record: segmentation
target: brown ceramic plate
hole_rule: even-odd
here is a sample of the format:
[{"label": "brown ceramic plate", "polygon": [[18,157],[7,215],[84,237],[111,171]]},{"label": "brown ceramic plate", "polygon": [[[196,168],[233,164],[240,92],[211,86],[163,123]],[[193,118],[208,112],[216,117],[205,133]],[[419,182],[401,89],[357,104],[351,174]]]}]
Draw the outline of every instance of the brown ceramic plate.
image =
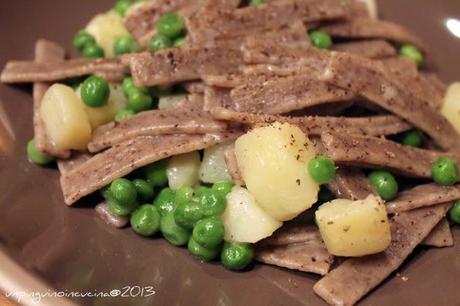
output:
[{"label": "brown ceramic plate", "polygon": [[[184,250],[170,246],[162,239],[145,239],[138,237],[129,229],[117,230],[106,225],[96,217],[92,209],[87,207],[68,208],[63,203],[56,170],[36,167],[27,161],[25,151],[26,141],[32,137],[32,100],[30,86],[0,86],[0,123],[9,120],[14,140],[6,157],[0,157],[0,244],[19,263],[57,289],[72,291],[82,291],[121,289],[126,286],[152,286],[156,292],[154,296],[132,299],[125,298],[85,299],[76,300],[78,304],[122,305],[325,305],[312,291],[313,284],[319,279],[315,276],[256,264],[250,272],[242,273],[229,272],[217,264],[205,264],[194,259]],[[10,59],[32,59],[35,41],[39,38],[48,38],[64,45],[71,51],[71,38],[93,15],[111,7],[114,1],[108,0],[38,0],[3,1],[0,11],[0,68]],[[460,305],[458,294],[460,275],[460,229],[454,228],[457,244],[454,248],[440,249],[418,249],[398,272],[398,276],[392,276],[362,301],[361,305],[394,305],[443,306]],[[446,19],[460,16],[460,4],[458,0],[420,1],[380,0],[380,8],[382,17],[408,25],[431,45],[435,66],[445,81],[453,81],[460,76],[460,40],[448,32],[445,25]],[[8,268],[0,257],[0,280],[4,281],[8,276],[2,275]],[[22,278],[15,280],[18,285]],[[5,140],[6,135],[0,135]]]}]

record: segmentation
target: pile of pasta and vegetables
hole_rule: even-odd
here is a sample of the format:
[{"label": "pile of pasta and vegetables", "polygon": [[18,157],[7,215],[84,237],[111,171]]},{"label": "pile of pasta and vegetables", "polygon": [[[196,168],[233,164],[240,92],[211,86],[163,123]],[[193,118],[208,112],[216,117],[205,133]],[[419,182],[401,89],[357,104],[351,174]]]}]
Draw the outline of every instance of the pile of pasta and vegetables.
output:
[{"label": "pile of pasta and vegetables", "polygon": [[447,85],[429,69],[427,45],[402,25],[378,19],[375,2],[359,0],[194,0],[161,0],[141,1],[119,0],[111,11],[97,15],[74,36],[73,44],[82,57],[67,59],[63,47],[46,39],[36,42],[34,61],[9,61],[0,76],[3,83],[33,83],[34,137],[27,145],[29,160],[44,167],[57,163],[65,203],[70,206],[90,195],[100,197],[95,213],[110,225],[120,228],[130,225],[133,231],[144,237],[162,237],[175,246],[184,246],[201,261],[219,261],[230,270],[248,270],[253,261],[323,275],[312,290],[331,305],[353,305],[398,268],[417,246],[449,247],[454,243],[450,226],[460,223],[460,191],[458,166],[460,159],[460,83]]}]

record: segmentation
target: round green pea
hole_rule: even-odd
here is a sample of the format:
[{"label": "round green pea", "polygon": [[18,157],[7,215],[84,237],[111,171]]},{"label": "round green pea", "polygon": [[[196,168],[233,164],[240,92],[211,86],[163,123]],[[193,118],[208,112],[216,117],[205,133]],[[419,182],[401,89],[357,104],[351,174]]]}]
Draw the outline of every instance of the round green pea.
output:
[{"label": "round green pea", "polygon": [[141,179],[137,179],[133,180],[133,182],[134,187],[135,186],[137,193],[137,197],[139,202],[147,203],[152,201],[154,197],[154,190],[152,186],[146,181]]},{"label": "round green pea", "polygon": [[96,43],[95,39],[92,35],[87,32],[83,30],[81,31],[79,31],[75,36],[73,40],[73,46],[77,49],[81,51],[83,50],[86,45],[95,45]]},{"label": "round green pea", "polygon": [[165,215],[161,218],[160,228],[163,235],[166,240],[172,244],[176,246],[181,246],[187,244],[191,236],[191,231],[180,226],[175,222],[174,213],[170,212]]},{"label": "round green pea", "polygon": [[128,108],[132,110],[137,113],[143,111],[147,110],[152,108],[153,104],[153,100],[152,97],[146,94],[140,90],[138,89],[131,89],[131,90],[128,95]]},{"label": "round green pea", "polygon": [[100,190],[100,194],[104,199],[108,200],[112,198],[111,196],[110,189],[110,185],[108,185],[106,186],[101,189]]},{"label": "round green pea", "polygon": [[156,207],[150,204],[146,204],[141,206],[132,213],[130,220],[131,226],[136,233],[142,236],[148,237],[153,235],[159,231],[161,218],[159,213]]},{"label": "round green pea", "polygon": [[188,244],[188,249],[191,254],[195,256],[204,261],[210,261],[217,257],[219,254],[219,248],[207,248],[201,245],[197,242],[192,238],[189,239]]},{"label": "round green pea", "polygon": [[124,17],[127,11],[131,5],[132,4],[130,0],[118,0],[114,7],[114,11],[119,15],[123,17]]},{"label": "round green pea", "polygon": [[252,245],[247,243],[226,242],[221,253],[221,261],[224,267],[231,270],[241,270],[246,268],[252,261],[255,253]]},{"label": "round green pea", "polygon": [[188,229],[192,229],[198,221],[205,217],[203,210],[199,203],[195,201],[189,201],[182,203],[178,203],[174,212],[174,217],[177,224],[183,227]]},{"label": "round green pea", "polygon": [[176,190],[175,199],[176,204],[179,204],[188,202],[192,200],[194,196],[194,189],[188,186],[184,186]]},{"label": "round green pea", "polygon": [[199,186],[196,186],[194,190],[194,194],[196,197],[200,197],[204,194],[206,194],[209,190],[210,192],[210,188],[207,187],[202,185],[197,185]]},{"label": "round green pea", "polygon": [[148,47],[150,51],[156,51],[168,48],[171,48],[173,45],[173,41],[169,38],[163,35],[156,34],[158,35],[153,36],[149,42]]},{"label": "round green pea", "polygon": [[117,55],[127,54],[136,52],[138,49],[138,45],[134,38],[130,36],[124,36],[126,37],[122,37],[118,38],[114,44],[114,54]]},{"label": "round green pea", "polygon": [[166,170],[168,163],[169,159],[164,159],[149,165],[143,168],[143,172],[146,179],[152,187],[161,187],[167,185],[168,181],[167,175],[166,174]]},{"label": "round green pea", "polygon": [[81,96],[82,100],[87,106],[96,108],[101,107],[107,104],[109,97],[110,93],[110,89],[107,81],[97,76],[89,76],[83,83],[81,87]]},{"label": "round green pea", "polygon": [[157,29],[159,33],[163,35],[172,39],[176,38],[185,32],[185,25],[184,21],[182,17],[176,14],[172,13],[167,13],[160,17],[157,24]]},{"label": "round green pea", "polygon": [[127,179],[123,178],[120,178],[113,181],[110,186],[110,192],[113,199],[117,202],[122,205],[130,206],[131,204],[136,202],[137,197],[137,193],[135,185]]},{"label": "round green pea", "polygon": [[319,156],[314,158],[309,162],[308,166],[308,170],[311,177],[319,184],[325,184],[332,180],[336,174],[336,169],[334,161],[329,158],[325,156]]},{"label": "round green pea", "polygon": [[416,47],[412,45],[408,44],[401,46],[401,47],[399,51],[401,57],[409,59],[415,62],[418,67],[419,67],[423,66],[424,62],[424,58],[422,52]]},{"label": "round green pea", "polygon": [[164,189],[160,191],[160,192],[155,199],[154,204],[157,208],[159,212],[162,217],[169,213],[174,211],[176,207],[176,204],[175,199],[176,195],[175,191],[174,191],[169,188],[164,188]]},{"label": "round green pea", "polygon": [[455,160],[451,158],[447,157],[442,157],[436,160],[432,167],[431,171],[433,180],[438,184],[444,186],[448,186],[453,185],[458,182],[459,178],[457,165]]},{"label": "round green pea", "polygon": [[333,43],[331,38],[326,32],[320,31],[312,31],[309,35],[311,41],[314,47],[321,49],[331,49]]},{"label": "round green pea", "polygon": [[423,134],[420,130],[414,129],[403,133],[399,135],[399,142],[403,144],[404,145],[414,147],[419,147],[422,143],[423,138]]},{"label": "round green pea", "polygon": [[202,246],[208,248],[215,248],[221,244],[224,238],[224,227],[221,220],[215,217],[206,218],[199,221],[194,227],[192,236],[194,240]]},{"label": "round green pea", "polygon": [[397,182],[394,176],[390,172],[378,170],[379,171],[374,171],[370,173],[368,177],[372,186],[373,186],[381,198],[387,201],[395,198],[398,192],[399,187]]},{"label": "round green pea", "polygon": [[249,5],[250,6],[257,6],[263,4],[267,3],[266,2],[266,0],[250,0]]},{"label": "round green pea", "polygon": [[181,47],[186,42],[186,38],[184,37],[178,37],[180,38],[176,38],[173,43],[173,46],[176,47]]},{"label": "round green pea", "polygon": [[132,110],[128,109],[124,109],[117,112],[114,118],[115,120],[119,121],[125,118],[131,117],[131,116],[135,115],[135,112]]},{"label": "round green pea", "polygon": [[105,52],[104,51],[100,46],[95,43],[91,43],[93,44],[86,44],[83,48],[81,53],[84,58],[91,59],[103,58],[105,56]]},{"label": "round green pea", "polygon": [[217,192],[221,194],[225,198],[227,194],[231,192],[233,187],[234,187],[234,183],[230,181],[223,181],[215,183],[214,183],[212,187],[212,190]]},{"label": "round green pea", "polygon": [[136,88],[136,86],[132,78],[133,77],[127,77],[123,79],[122,86],[122,90],[126,98],[127,97],[128,97],[129,92],[132,92],[130,91]]},{"label": "round green pea", "polygon": [[457,200],[453,205],[448,214],[451,221],[457,224],[460,224],[460,200]]},{"label": "round green pea", "polygon": [[28,142],[27,147],[27,152],[29,160],[34,164],[43,166],[48,164],[54,161],[56,159],[55,158],[49,155],[45,154],[41,152],[36,148],[34,140],[33,139]]},{"label": "round green pea", "polygon": [[127,216],[133,212],[138,206],[138,203],[135,201],[127,205],[126,204],[122,204],[115,200],[115,199],[112,198],[107,200],[109,209],[113,214],[121,216]]},{"label": "round green pea", "polygon": [[226,208],[226,201],[224,196],[220,193],[216,191],[212,190],[208,190],[202,194],[199,198],[199,202],[202,208],[203,213],[206,217],[215,216],[220,216]]}]

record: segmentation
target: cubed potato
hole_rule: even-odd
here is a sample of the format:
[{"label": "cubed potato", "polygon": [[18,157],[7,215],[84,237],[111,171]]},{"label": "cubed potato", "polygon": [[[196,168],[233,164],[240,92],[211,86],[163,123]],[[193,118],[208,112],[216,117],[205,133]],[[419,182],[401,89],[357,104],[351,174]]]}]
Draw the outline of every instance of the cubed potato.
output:
[{"label": "cubed potato", "polygon": [[337,256],[361,256],[378,253],[386,249],[391,241],[390,227],[384,203],[382,199],[373,195],[369,195],[366,199],[357,201],[338,199],[321,205],[316,212],[316,220],[323,239],[330,253]]},{"label": "cubed potato", "polygon": [[104,50],[106,57],[114,57],[113,46],[116,40],[121,37],[130,35],[123,23],[122,17],[117,14],[112,10],[106,13],[96,15],[88,24],[86,27],[86,31],[92,35],[93,35],[96,41]]},{"label": "cubed potato", "polygon": [[457,82],[450,85],[445,95],[443,104],[441,110],[442,115],[451,123],[458,133],[460,133],[460,82]]},{"label": "cubed potato", "polygon": [[227,196],[227,205],[225,210],[221,217],[225,228],[225,240],[230,241],[254,243],[272,235],[275,230],[282,226],[282,222],[276,220],[269,215],[260,208],[255,199],[247,189],[237,186],[235,186],[231,192]]},{"label": "cubed potato", "polygon": [[200,156],[197,150],[189,153],[173,156],[170,160],[166,171],[170,189],[176,190],[182,187],[187,186],[191,187],[197,185],[199,182]]},{"label": "cubed potato", "polygon": [[260,205],[266,212],[277,220],[282,221],[290,220],[313,205],[317,200],[319,186],[310,176],[307,170],[308,162],[316,156],[314,146],[299,128],[290,124],[275,123],[268,126],[257,128],[238,138],[235,144],[235,151],[238,165],[244,181],[248,189]]},{"label": "cubed potato", "polygon": [[43,98],[40,110],[40,115],[46,127],[48,135],[52,143],[59,149],[66,149],[85,150],[90,139],[92,130],[89,120],[82,103],[75,92],[72,88],[61,84],[55,84],[48,89]]},{"label": "cubed potato", "polygon": [[170,95],[164,96],[159,98],[158,107],[160,109],[164,109],[169,108],[174,106],[181,101],[187,96],[183,94],[178,94],[176,95]]},{"label": "cubed potato", "polygon": [[229,142],[231,143],[227,143],[214,146],[205,150],[203,159],[200,170],[200,177],[202,182],[209,183],[214,183],[222,181],[232,181],[232,177],[230,175],[226,164],[224,155],[227,150],[233,147],[233,142]]},{"label": "cubed potato", "polygon": [[[107,123],[114,120],[114,116],[118,113],[117,112],[127,107],[127,101],[123,93],[121,85],[117,84],[110,84],[110,94],[109,99],[106,105],[102,107],[91,107],[87,106],[82,102],[85,110],[88,115],[90,123],[93,129],[99,126]],[[76,91],[78,96],[80,97],[80,86]]]}]

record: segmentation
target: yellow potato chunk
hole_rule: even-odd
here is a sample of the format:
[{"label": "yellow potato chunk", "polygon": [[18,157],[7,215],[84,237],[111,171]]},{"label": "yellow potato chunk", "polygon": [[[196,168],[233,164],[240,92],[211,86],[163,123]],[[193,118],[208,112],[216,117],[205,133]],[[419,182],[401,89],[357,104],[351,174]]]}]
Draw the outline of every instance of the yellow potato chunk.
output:
[{"label": "yellow potato chunk", "polygon": [[[110,95],[108,101],[106,105],[102,107],[90,107],[81,102],[89,118],[90,123],[93,129],[114,120],[114,116],[118,113],[117,112],[127,107],[127,101],[123,93],[121,85],[117,84],[110,84]],[[80,87],[76,90],[78,97],[81,97],[80,92]]]},{"label": "yellow potato chunk", "polygon": [[203,159],[200,170],[200,177],[202,182],[209,183],[216,183],[222,181],[232,181],[232,177],[230,175],[226,164],[224,155],[227,150],[233,147],[233,142],[217,145],[204,150],[204,154]]},{"label": "yellow potato chunk", "polygon": [[247,189],[237,186],[235,186],[231,192],[227,196],[227,206],[221,218],[225,229],[225,240],[228,241],[254,243],[272,235],[275,230],[282,226],[282,222],[276,220],[261,209],[255,199]]},{"label": "yellow potato chunk", "polygon": [[442,115],[451,123],[458,133],[460,133],[460,82],[457,82],[450,85],[445,95],[443,104],[441,110]]},{"label": "yellow potato chunk", "polygon": [[97,15],[89,22],[85,30],[92,35],[93,35],[98,45],[104,49],[105,55],[107,57],[114,57],[113,47],[116,40],[121,37],[130,35],[123,23],[122,17],[117,14],[113,11],[109,11],[109,12]]},{"label": "yellow potato chunk", "polygon": [[175,190],[185,186],[189,187],[193,187],[199,183],[199,171],[201,163],[200,158],[198,151],[194,151],[189,153],[173,156],[170,160],[166,171],[170,189]]},{"label": "yellow potato chunk", "polygon": [[366,199],[357,201],[339,199],[323,204],[316,212],[316,220],[323,239],[329,252],[334,255],[339,256],[361,256],[378,253],[386,249],[391,241],[390,227],[385,206],[382,199],[373,195],[369,195]]},{"label": "yellow potato chunk", "polygon": [[59,149],[66,149],[85,150],[91,138],[91,127],[89,120],[82,103],[72,88],[61,84],[55,84],[48,89],[43,98],[40,110],[40,115],[46,127],[48,135],[52,143]]},{"label": "yellow potato chunk", "polygon": [[257,128],[238,138],[235,144],[235,150],[238,166],[248,189],[263,209],[276,220],[283,221],[290,220],[313,205],[317,200],[319,185],[308,175],[307,164],[315,155],[314,145],[310,142],[306,136],[298,127],[288,124],[275,123],[268,126]]}]

